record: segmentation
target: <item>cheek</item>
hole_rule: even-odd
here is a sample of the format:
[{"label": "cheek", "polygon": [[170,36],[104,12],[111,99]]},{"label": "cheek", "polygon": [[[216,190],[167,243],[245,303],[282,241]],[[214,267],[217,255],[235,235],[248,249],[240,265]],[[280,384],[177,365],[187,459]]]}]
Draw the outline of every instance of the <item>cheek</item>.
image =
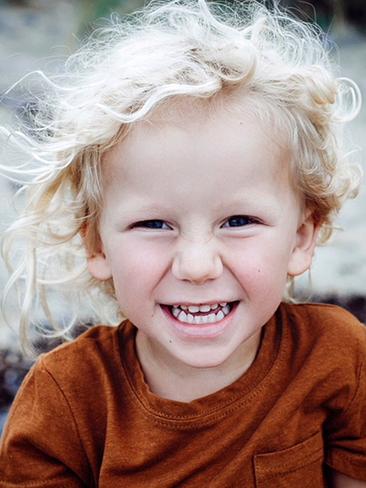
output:
[{"label": "cheek", "polygon": [[141,240],[127,239],[121,239],[113,244],[113,248],[108,249],[108,253],[111,264],[114,283],[117,297],[137,296],[146,295],[153,289],[162,277],[167,266],[167,254],[161,246],[157,246],[150,242],[141,242]]},{"label": "cheek", "polygon": [[243,288],[247,290],[248,294],[253,293],[257,293],[264,297],[268,293],[272,294],[273,292],[281,297],[287,281],[287,268],[289,256],[289,252],[281,246],[276,246],[273,240],[268,242],[264,241],[260,243],[257,241],[247,246],[245,250],[242,249],[235,253],[234,262],[234,269],[236,269],[236,276],[242,284]]}]

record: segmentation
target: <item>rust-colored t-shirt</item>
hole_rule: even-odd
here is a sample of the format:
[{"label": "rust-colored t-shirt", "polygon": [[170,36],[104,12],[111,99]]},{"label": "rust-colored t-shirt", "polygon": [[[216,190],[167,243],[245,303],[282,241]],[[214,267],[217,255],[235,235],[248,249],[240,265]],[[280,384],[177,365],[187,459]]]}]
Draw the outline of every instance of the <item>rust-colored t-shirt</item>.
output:
[{"label": "rust-colored t-shirt", "polygon": [[322,305],[282,305],[263,330],[261,345],[255,360],[247,372],[231,385],[206,397],[187,403],[183,403],[159,398],[149,390],[135,352],[135,327],[127,322],[116,328],[102,326],[93,328],[73,342],[42,356],[25,380],[14,403],[2,441],[0,457],[0,487],[98,487],[102,488],[139,487],[154,488],[177,487],[197,488],[260,487],[266,488],[297,487],[325,487],[327,466],[359,480],[366,480],[366,328],[348,313],[337,307]]}]

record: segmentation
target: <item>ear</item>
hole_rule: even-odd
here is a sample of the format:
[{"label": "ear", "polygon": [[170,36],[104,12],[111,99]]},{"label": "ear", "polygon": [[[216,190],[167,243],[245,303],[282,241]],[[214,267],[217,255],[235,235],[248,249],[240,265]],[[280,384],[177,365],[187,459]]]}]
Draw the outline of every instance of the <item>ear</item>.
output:
[{"label": "ear", "polygon": [[111,268],[104,252],[103,246],[99,232],[96,225],[85,224],[82,230],[82,237],[88,253],[87,263],[88,271],[95,279],[102,281],[108,280],[112,277]]},{"label": "ear", "polygon": [[101,252],[94,253],[92,256],[88,257],[87,261],[88,269],[91,275],[98,280],[102,281],[106,281],[112,277],[111,268],[109,264],[108,260],[103,251],[99,251]]},{"label": "ear", "polygon": [[292,251],[288,266],[288,275],[293,277],[300,275],[310,268],[312,261],[316,244],[320,229],[320,226],[315,224],[312,212],[307,211],[304,216],[303,220],[301,221],[296,233],[296,238],[295,245]]}]

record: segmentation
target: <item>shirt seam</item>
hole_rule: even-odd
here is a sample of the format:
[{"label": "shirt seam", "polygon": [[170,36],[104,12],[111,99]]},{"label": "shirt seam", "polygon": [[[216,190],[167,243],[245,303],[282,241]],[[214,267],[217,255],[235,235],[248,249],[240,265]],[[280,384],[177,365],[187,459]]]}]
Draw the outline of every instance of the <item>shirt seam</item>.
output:
[{"label": "shirt seam", "polygon": [[[323,446],[321,446],[312,451],[302,455],[301,463],[296,464],[296,466],[293,465],[293,462],[289,461],[285,461],[281,460],[281,466],[287,470],[289,467],[289,471],[285,471],[290,473],[290,470],[296,470],[300,468],[304,467],[314,462],[319,460],[323,455]],[[259,472],[266,473],[272,473],[274,468],[270,467],[260,467],[262,468],[257,468]],[[277,454],[281,451],[276,451],[268,453],[259,453],[254,455],[255,458],[260,458],[268,454],[272,455],[273,454]],[[282,473],[274,473],[272,474],[276,476]]]},{"label": "shirt seam", "polygon": [[54,376],[49,370],[42,359],[39,364],[42,365],[45,371],[49,376],[52,380],[62,396],[64,400],[71,417],[76,432],[76,436],[78,440],[80,447],[82,453],[84,458],[88,462],[87,456],[85,454],[86,450],[81,438],[77,422],[70,403],[66,395],[61,387],[61,386]]},{"label": "shirt seam", "polygon": [[346,415],[353,405],[354,402],[360,389],[361,379],[361,375],[364,364],[363,361],[361,361],[360,366],[357,373],[357,383],[354,394],[353,395],[345,409],[343,414]]},{"label": "shirt seam", "polygon": [[[302,463],[287,470],[286,473],[280,472],[282,473],[271,473],[270,470],[262,470],[258,471],[258,475],[261,476],[263,475],[264,481],[268,481],[279,477],[283,477],[285,473],[286,474],[292,473],[311,465],[318,462],[322,457],[323,450],[324,449],[320,448],[314,452],[313,456],[318,456],[313,458],[310,454],[305,458],[310,459],[312,460],[308,464],[304,458]],[[286,469],[286,465],[284,465],[285,469]]]},{"label": "shirt seam", "polygon": [[[366,474],[365,465],[364,461],[358,461],[350,457],[347,453],[341,452],[338,449],[336,452],[332,452],[326,457],[325,462],[328,466],[345,474],[352,476],[352,472],[346,470],[348,465],[351,469],[354,468],[357,470],[361,468],[361,472]],[[363,480],[366,481],[366,478]],[[346,467],[346,469],[342,468]]]},{"label": "shirt seam", "polygon": [[[22,483],[19,485],[19,482],[14,483],[10,482],[2,481],[0,479],[0,488],[4,487],[5,488],[19,488],[20,485],[21,487],[28,488],[32,488],[45,487],[49,486],[53,487],[55,482],[59,483],[68,483],[71,481],[65,477],[56,477],[49,481],[34,481]],[[61,484],[62,488],[66,488],[66,484],[62,486]],[[75,485],[74,481],[72,485]]]}]

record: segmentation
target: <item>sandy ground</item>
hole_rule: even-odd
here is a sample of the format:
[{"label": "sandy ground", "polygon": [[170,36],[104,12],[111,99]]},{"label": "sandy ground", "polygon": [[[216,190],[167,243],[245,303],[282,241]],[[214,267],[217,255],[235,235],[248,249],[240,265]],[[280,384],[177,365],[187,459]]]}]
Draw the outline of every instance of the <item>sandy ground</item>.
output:
[{"label": "sandy ground", "polygon": [[[74,2],[64,0],[47,2],[39,0],[36,4],[37,8],[30,9],[0,6],[0,94],[28,72],[41,68],[49,72],[57,69],[59,65],[58,59],[66,53],[72,52],[76,45],[77,20],[78,13]],[[339,217],[338,224],[343,230],[337,232],[330,244],[317,250],[311,274],[311,289],[318,295],[338,294],[342,295],[355,294],[366,296],[366,189],[364,184],[361,193],[357,199],[346,204]],[[358,84],[366,100],[366,39],[348,28],[337,36],[339,47],[339,59],[343,70],[342,75],[353,78]],[[360,115],[350,126],[349,136],[358,147],[359,151],[354,159],[360,161],[366,170],[365,158],[366,150],[366,102]],[[0,228],[4,228],[7,222],[11,221],[14,215],[10,201],[12,189],[7,181],[0,179]],[[4,124],[8,123],[14,110],[26,100],[27,93],[15,91],[16,96],[0,105],[0,123]],[[14,339],[0,321],[0,346]],[[309,287],[309,276],[305,276],[300,282],[298,286],[305,289]],[[4,285],[6,278],[3,266],[0,262],[0,285]],[[0,160],[5,162],[9,155],[0,148]]]}]

